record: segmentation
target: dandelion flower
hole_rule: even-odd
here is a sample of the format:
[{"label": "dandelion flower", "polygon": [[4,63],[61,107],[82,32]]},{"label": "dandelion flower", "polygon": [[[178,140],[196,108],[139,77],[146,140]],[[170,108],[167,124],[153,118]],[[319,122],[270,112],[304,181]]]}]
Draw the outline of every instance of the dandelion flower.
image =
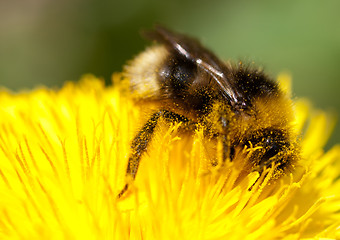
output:
[{"label": "dandelion flower", "polygon": [[[177,133],[178,123],[169,128],[160,126],[141,163],[138,175],[128,194],[121,199],[116,198],[125,182],[125,171],[130,148],[130,141],[143,122],[146,110],[135,106],[127,90],[126,80],[119,83],[120,75],[114,75],[115,87],[105,87],[103,81],[92,76],[87,76],[77,83],[68,83],[59,91],[41,88],[30,92],[12,93],[5,90],[0,91],[0,195],[0,239],[7,239],[291,239],[340,238],[340,200],[339,196],[340,182],[340,147],[336,146],[327,152],[322,150],[332,130],[333,122],[327,114],[313,110],[307,101],[299,100],[295,104],[297,131],[305,132],[301,138],[302,158],[295,170],[273,183],[269,182],[270,169],[264,174],[252,172],[239,179],[245,159],[237,159],[220,170],[209,169],[202,131],[197,131],[191,139],[180,138]],[[282,83],[288,76],[281,76]]]}]

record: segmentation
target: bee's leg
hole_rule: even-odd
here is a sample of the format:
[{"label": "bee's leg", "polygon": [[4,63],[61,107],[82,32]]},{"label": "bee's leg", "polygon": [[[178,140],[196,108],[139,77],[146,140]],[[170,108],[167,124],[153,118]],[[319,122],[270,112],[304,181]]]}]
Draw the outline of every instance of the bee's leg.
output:
[{"label": "bee's leg", "polygon": [[228,136],[223,135],[222,139],[223,149],[223,164],[226,161],[231,159],[230,143],[230,139],[229,141]]},{"label": "bee's leg", "polygon": [[223,163],[228,160],[231,160],[232,158],[232,153],[230,136],[231,135],[227,134],[229,125],[229,123],[228,119],[224,113],[220,119],[221,128],[223,129],[224,133],[223,135],[222,133],[222,138],[223,154]]},{"label": "bee's leg", "polygon": [[[158,112],[154,113],[137,134],[133,140],[131,144],[131,154],[129,158],[126,173],[126,177],[134,180],[136,176],[142,154],[146,151],[150,141],[151,141],[155,129],[160,118],[164,119],[168,122],[179,122],[183,123],[182,127],[188,128],[188,126],[193,127],[197,125],[185,116],[166,110],[161,110]],[[124,194],[128,188],[128,182],[118,195],[118,198]]]}]

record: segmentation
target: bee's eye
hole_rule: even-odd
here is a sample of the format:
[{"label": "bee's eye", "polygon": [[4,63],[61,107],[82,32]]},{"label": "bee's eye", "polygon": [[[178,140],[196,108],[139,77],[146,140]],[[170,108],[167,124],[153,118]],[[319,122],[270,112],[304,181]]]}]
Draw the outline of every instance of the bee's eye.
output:
[{"label": "bee's eye", "polygon": [[280,134],[277,130],[276,132],[275,131],[276,135],[275,134],[267,135],[267,136],[262,143],[262,145],[265,151],[262,157],[262,162],[266,162],[271,158],[278,154],[283,148],[285,143],[284,139],[282,137],[281,132]]},{"label": "bee's eye", "polygon": [[281,145],[275,142],[270,142],[270,144],[271,145],[267,146],[267,149],[264,154],[262,158],[263,158],[264,161],[266,161],[273,157],[277,154],[278,154],[282,147],[283,146],[279,146]]},{"label": "bee's eye", "polygon": [[260,165],[267,165],[271,163],[271,159],[284,150],[287,146],[288,142],[285,135],[282,131],[273,129],[261,129],[263,130],[253,133],[246,144],[248,146],[260,147],[254,153],[252,157],[255,162]]}]

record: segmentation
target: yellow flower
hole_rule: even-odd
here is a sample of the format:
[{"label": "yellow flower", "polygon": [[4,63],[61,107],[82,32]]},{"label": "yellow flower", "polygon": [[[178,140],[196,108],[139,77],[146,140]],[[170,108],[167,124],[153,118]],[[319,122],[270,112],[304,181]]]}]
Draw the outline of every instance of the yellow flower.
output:
[{"label": "yellow flower", "polygon": [[[178,125],[167,127],[160,125],[148,151],[143,158],[136,180],[123,198],[116,199],[125,182],[125,171],[130,148],[130,141],[147,116],[147,110],[135,106],[127,90],[126,82],[118,83],[120,75],[114,75],[115,87],[105,87],[102,81],[89,75],[77,83],[68,83],[59,91],[43,89],[15,94],[2,90],[0,96],[0,239],[277,239],[340,238],[340,200],[339,196],[340,182],[340,146],[335,146],[325,154],[322,149],[334,125],[327,114],[310,109],[308,102],[302,100],[296,101],[296,131],[305,130],[302,139],[302,158],[293,172],[275,182],[268,181],[272,169],[260,175],[256,171],[242,177],[242,169],[245,159],[237,159],[222,169],[209,169],[202,131],[197,131],[193,139],[179,138],[177,131]],[[288,77],[281,76],[284,82]]]}]

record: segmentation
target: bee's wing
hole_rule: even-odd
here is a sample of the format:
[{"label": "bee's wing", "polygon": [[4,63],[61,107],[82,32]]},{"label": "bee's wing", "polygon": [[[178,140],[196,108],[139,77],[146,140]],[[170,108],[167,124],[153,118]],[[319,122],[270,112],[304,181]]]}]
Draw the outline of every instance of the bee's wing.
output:
[{"label": "bee's wing", "polygon": [[212,76],[220,90],[222,95],[225,96],[231,106],[237,109],[243,109],[247,105],[246,100],[242,93],[238,88],[236,82],[233,81],[233,79],[227,77],[228,73],[228,70],[224,62],[223,62],[216,56],[210,51],[201,45],[197,40],[178,33],[175,33],[161,26],[156,26],[154,31],[146,32],[146,37],[164,44],[171,50],[175,50],[179,54],[183,56],[187,59],[192,61],[196,63],[198,67],[202,69]]}]

